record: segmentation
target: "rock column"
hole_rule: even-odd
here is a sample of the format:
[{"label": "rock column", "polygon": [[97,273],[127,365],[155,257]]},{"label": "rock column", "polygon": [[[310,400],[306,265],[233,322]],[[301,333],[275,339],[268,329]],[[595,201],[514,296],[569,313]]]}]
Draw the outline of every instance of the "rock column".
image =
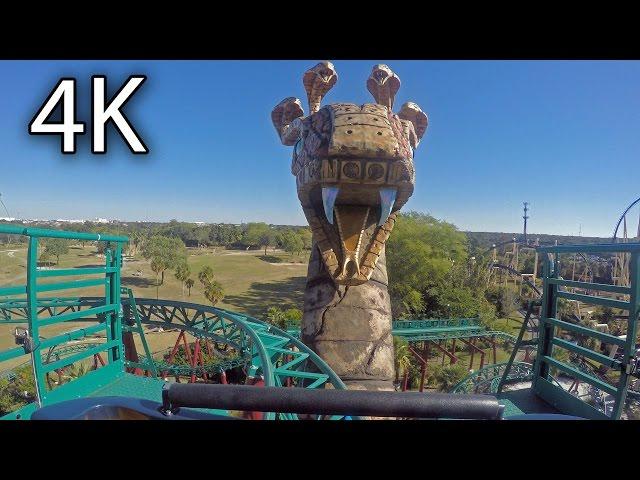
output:
[{"label": "rock column", "polygon": [[[393,390],[394,364],[390,298],[388,292],[388,283],[385,253],[382,249],[375,271],[367,283],[355,286],[336,285],[327,272],[314,242],[309,266],[304,298],[304,312],[301,331],[301,340],[315,351],[340,377],[349,389],[372,390]],[[374,232],[376,225],[370,225],[364,233],[363,244],[367,244]]]}]

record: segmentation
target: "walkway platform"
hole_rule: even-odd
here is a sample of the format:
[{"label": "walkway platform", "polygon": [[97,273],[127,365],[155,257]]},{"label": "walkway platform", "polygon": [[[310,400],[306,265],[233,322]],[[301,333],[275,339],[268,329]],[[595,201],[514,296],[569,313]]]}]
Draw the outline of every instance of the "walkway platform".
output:
[{"label": "walkway platform", "polygon": [[160,379],[138,376],[126,373],[117,378],[112,382],[92,392],[88,396],[93,397],[112,396],[135,397],[162,403],[162,389],[164,382]]},{"label": "walkway platform", "polygon": [[499,402],[505,406],[504,417],[507,418],[513,416],[525,414],[563,414],[560,411],[534,394],[532,390],[528,388],[524,389],[504,392],[497,396]]},{"label": "walkway platform", "polygon": [[[92,392],[88,397],[101,397],[110,396],[138,398],[152,401],[162,403],[162,389],[165,382],[161,379],[146,377],[125,373],[110,383]],[[192,409],[186,409],[212,414],[227,416],[230,414],[225,410],[219,410],[194,408]]]}]

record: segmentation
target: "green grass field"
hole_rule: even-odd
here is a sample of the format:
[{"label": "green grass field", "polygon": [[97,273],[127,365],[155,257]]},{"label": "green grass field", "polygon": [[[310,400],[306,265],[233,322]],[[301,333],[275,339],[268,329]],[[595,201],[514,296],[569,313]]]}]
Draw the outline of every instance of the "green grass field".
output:
[{"label": "green grass field", "polygon": [[[223,285],[226,297],[217,306],[263,318],[268,307],[273,306],[302,308],[302,297],[306,276],[308,256],[295,256],[279,251],[268,251],[267,257],[263,257],[264,251],[231,251],[218,248],[198,249],[188,249],[188,261],[195,282],[190,295],[175,277],[173,271],[166,271],[164,283],[156,288],[156,280],[148,261],[138,255],[131,260],[125,260],[122,271],[122,286],[131,288],[137,298],[157,298],[181,300],[194,303],[208,304],[196,275],[204,265],[213,267],[217,280]],[[21,285],[26,284],[26,247],[22,245],[5,245],[0,250],[0,286]],[[95,246],[88,244],[84,246],[79,244],[72,246],[67,254],[61,256],[59,264],[53,268],[64,268],[88,266],[102,266],[105,258],[95,252]],[[77,329],[87,323],[67,322],[42,329],[40,335],[47,337]],[[14,346],[13,330],[16,325],[0,325],[0,351]],[[64,296],[98,296],[104,293],[100,286],[64,291]],[[154,351],[167,347],[165,338],[161,335],[150,335],[150,348]],[[3,362],[2,371],[12,362]]]},{"label": "green grass field", "polygon": [[[206,304],[202,286],[197,279],[197,274],[203,266],[208,265],[212,267],[219,282],[223,285],[226,297],[218,306],[254,315],[262,315],[268,307],[275,304],[301,307],[303,290],[307,267],[308,256],[295,256],[279,251],[269,251],[267,257],[263,257],[263,251],[234,251],[211,248],[199,249],[188,249],[188,261],[195,284],[189,296],[188,290],[183,288],[170,269],[165,272],[164,283],[156,288],[156,279],[147,260],[138,255],[131,260],[125,260],[122,271],[122,286],[132,288],[136,297],[173,299]],[[0,250],[0,286],[25,284],[26,280],[26,248],[9,246]],[[67,254],[61,256],[58,268],[89,266],[103,266],[104,258],[96,253],[93,245],[73,245]],[[102,290],[98,287],[67,291],[64,295],[100,295]]]}]

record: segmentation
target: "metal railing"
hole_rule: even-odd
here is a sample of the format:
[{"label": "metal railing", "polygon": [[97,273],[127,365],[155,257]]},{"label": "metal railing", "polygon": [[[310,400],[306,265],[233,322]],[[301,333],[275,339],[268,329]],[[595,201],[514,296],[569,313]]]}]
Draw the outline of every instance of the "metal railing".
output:
[{"label": "metal railing", "polygon": [[422,329],[445,328],[482,327],[481,321],[479,317],[473,318],[463,318],[441,319],[430,319],[408,320],[393,320],[393,329]]},{"label": "metal railing", "polygon": [[[21,227],[13,225],[0,225],[0,234],[22,235],[28,237],[26,276],[26,285],[0,287],[0,305],[7,306],[9,311],[12,306],[21,304],[26,307],[27,317],[20,320],[28,325],[23,335],[15,339],[20,346],[0,352],[0,363],[30,354],[35,386],[35,401],[27,409],[31,411],[59,398],[63,389],[65,398],[80,394],[100,384],[101,380],[123,369],[122,321],[122,309],[120,301],[120,273],[123,242],[128,242],[128,237]],[[105,263],[103,267],[42,269],[37,265],[41,240],[48,238],[103,242]],[[73,382],[73,388],[68,388],[52,390],[47,389],[47,374],[106,351],[108,362],[105,367],[87,374]],[[78,310],[62,308],[62,313],[58,313],[56,305],[47,305],[47,299],[40,294],[54,292],[58,295],[86,287],[104,287],[103,301],[88,309]],[[56,361],[44,362],[43,357],[47,350],[70,341],[104,333],[104,342]],[[46,327],[72,321],[86,320],[95,319],[96,324],[46,338],[41,337],[41,330]],[[3,318],[2,323],[14,323],[20,319]],[[44,279],[61,279],[54,282],[43,282]]]},{"label": "metal railing", "polygon": [[[640,244],[636,243],[612,244],[538,247],[543,260],[543,293],[539,326],[539,335],[533,382],[533,387],[536,394],[562,411],[589,418],[605,418],[620,419],[627,395],[631,376],[636,373],[638,361],[636,349],[637,322],[640,311]],[[621,253],[630,253],[630,286],[624,286],[563,280],[560,275],[560,255],[566,253]],[[615,308],[628,312],[626,337],[619,337],[576,323],[567,322],[558,318],[558,299],[571,300],[592,305]],[[610,395],[614,402],[610,416],[548,381],[548,372],[552,367],[577,380],[585,382],[598,390]],[[595,362],[620,374],[616,386],[578,368],[575,364],[564,362],[553,356],[554,346]],[[622,355],[617,358],[605,355],[593,349],[561,337],[556,330],[562,330],[574,336],[585,337],[622,349]],[[605,292],[613,295],[604,295],[576,293],[575,288],[590,292]]]}]

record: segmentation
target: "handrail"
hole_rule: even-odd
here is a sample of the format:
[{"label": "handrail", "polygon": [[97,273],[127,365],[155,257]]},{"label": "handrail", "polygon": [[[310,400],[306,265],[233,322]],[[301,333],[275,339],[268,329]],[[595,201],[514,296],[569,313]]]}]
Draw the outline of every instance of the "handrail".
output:
[{"label": "handrail", "polygon": [[564,298],[569,300],[573,300],[589,304],[610,307],[628,311],[631,306],[629,302],[602,297],[574,293],[558,290],[555,295],[559,298]]},{"label": "handrail", "polygon": [[95,241],[122,242],[128,242],[129,238],[125,236],[118,236],[107,234],[100,234],[84,232],[77,232],[61,230],[47,229],[9,225],[0,225],[0,234],[10,234],[21,235],[39,238],[41,237],[58,238]]},{"label": "handrail", "polygon": [[571,323],[551,317],[544,317],[540,319],[542,324],[548,324],[561,329],[570,331],[576,334],[583,335],[595,338],[606,344],[612,344],[620,346],[625,346],[626,340],[615,336],[579,325]]},{"label": "handrail", "polygon": [[621,294],[630,294],[631,290],[630,287],[607,284],[596,283],[576,281],[568,280],[560,278],[549,278],[547,283],[572,288],[579,288],[592,291],[603,291]]},{"label": "handrail", "polygon": [[459,395],[442,393],[394,392],[321,389],[316,390],[249,386],[242,385],[186,384],[173,383],[166,385],[163,391],[163,411],[167,414],[180,407],[232,409],[251,411],[276,412],[288,412],[300,414],[341,415],[370,415],[384,417],[438,418],[477,419],[497,420],[501,418],[503,410],[496,398],[488,395]]},{"label": "handrail", "polygon": [[475,327],[481,325],[481,319],[478,317],[470,317],[468,318],[453,318],[439,319],[435,318],[419,319],[411,319],[393,320],[392,325],[394,329],[401,328],[428,328],[436,326],[439,327]]},{"label": "handrail", "polygon": [[640,252],[640,243],[636,242],[632,243],[626,243],[622,244],[618,243],[613,244],[595,244],[573,245],[565,245],[545,246],[537,247],[537,251],[540,253],[603,253],[626,252]]},{"label": "handrail", "polygon": [[[118,368],[123,364],[122,355],[120,289],[120,272],[123,243],[128,242],[128,237],[120,236],[25,227],[5,224],[0,226],[0,233],[28,236],[26,285],[0,287],[0,295],[12,296],[26,294],[26,298],[21,302],[15,302],[16,308],[25,310],[21,315],[29,326],[22,339],[24,346],[0,353],[0,362],[30,354],[35,388],[35,404],[37,409],[46,404],[52,391],[46,387],[45,376],[51,371],[104,351],[108,353],[108,362],[111,367]],[[41,270],[38,265],[39,240],[48,238],[99,241],[107,243],[105,251],[103,267],[84,269],[80,268],[72,269]],[[39,294],[44,292],[59,291],[98,286],[104,286],[104,294],[95,307],[69,313],[58,313],[54,305],[53,310],[48,310],[49,316],[39,316],[46,311],[41,309]],[[45,364],[42,357],[42,350],[73,338],[85,337],[88,331],[95,333],[103,330],[106,335],[106,342],[60,361]],[[47,326],[73,320],[85,319],[91,316],[99,325],[73,331],[47,339],[42,338],[40,330]],[[58,281],[54,283],[37,283],[42,278],[81,276],[101,274],[101,278],[78,279],[70,281]]]},{"label": "handrail", "polygon": [[[606,418],[620,419],[629,390],[629,383],[637,364],[636,341],[638,324],[637,320],[640,316],[640,242],[629,243],[578,245],[566,245],[539,247],[537,251],[543,254],[543,292],[533,386],[535,393],[562,410],[576,411],[589,418],[602,418],[602,413],[589,407],[582,399],[573,396],[561,389],[554,388],[545,379],[551,367],[555,367],[577,380],[583,381],[615,397],[614,408]],[[594,284],[564,280],[560,277],[561,267],[560,254],[569,253],[622,253],[629,253],[629,286]],[[620,338],[583,325],[566,322],[558,318],[558,299],[565,299],[629,311],[626,338]],[[582,372],[554,357],[554,347],[588,358],[618,372],[617,386],[611,385],[588,373]],[[603,343],[615,345],[623,350],[620,360],[607,357],[596,351],[563,338],[556,328],[575,334],[594,338]],[[622,298],[617,297],[581,294],[565,290],[572,287],[585,289],[590,292],[602,291],[622,295]]]}]

